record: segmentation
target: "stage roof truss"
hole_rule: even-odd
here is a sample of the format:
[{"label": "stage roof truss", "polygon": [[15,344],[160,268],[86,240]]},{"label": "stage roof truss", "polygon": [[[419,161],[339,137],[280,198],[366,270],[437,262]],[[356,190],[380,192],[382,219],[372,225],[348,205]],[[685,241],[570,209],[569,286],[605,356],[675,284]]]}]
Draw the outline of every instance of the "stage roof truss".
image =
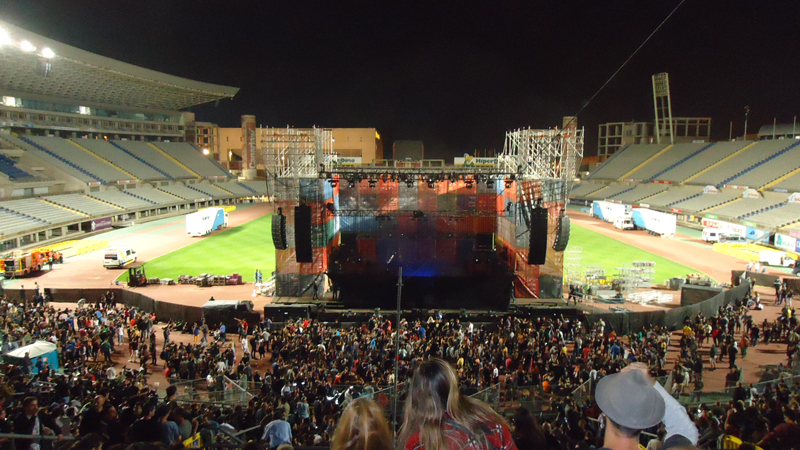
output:
[{"label": "stage roof truss", "polygon": [[260,140],[262,148],[262,156],[268,176],[283,178],[317,178],[326,161],[337,158],[333,151],[333,137],[331,129],[316,128],[308,129],[288,128],[260,128]]}]

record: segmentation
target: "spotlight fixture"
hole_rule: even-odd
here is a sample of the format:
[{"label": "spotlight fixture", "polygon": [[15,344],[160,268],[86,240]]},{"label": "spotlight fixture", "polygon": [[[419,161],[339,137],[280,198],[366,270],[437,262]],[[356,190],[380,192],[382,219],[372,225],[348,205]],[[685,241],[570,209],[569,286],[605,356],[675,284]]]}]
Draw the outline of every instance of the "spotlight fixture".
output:
[{"label": "spotlight fixture", "polygon": [[355,187],[355,180],[351,178],[352,179],[348,179],[348,187],[352,189],[353,188]]},{"label": "spotlight fixture", "polygon": [[326,204],[326,208],[330,213],[335,214],[335,212],[336,212],[334,203],[330,202],[329,202],[327,203]]},{"label": "spotlight fixture", "polygon": [[505,187],[506,189],[510,189],[512,187],[513,181],[509,180],[506,180],[505,183]]},{"label": "spotlight fixture", "polygon": [[328,182],[330,183],[331,187],[337,187],[339,183],[340,182],[336,179],[329,179]]},{"label": "spotlight fixture", "polygon": [[434,189],[435,186],[433,182],[431,181],[430,180],[427,184],[428,188],[430,189]]},{"label": "spotlight fixture", "polygon": [[409,188],[410,189],[414,187],[414,182],[410,179],[406,181],[407,188]]},{"label": "spotlight fixture", "polygon": [[490,179],[487,179],[486,183],[486,187],[490,189],[494,187],[494,180]]},{"label": "spotlight fixture", "polygon": [[469,179],[470,180],[466,180],[466,188],[468,189],[472,189],[474,185],[474,184],[473,180]]},{"label": "spotlight fixture", "polygon": [[368,182],[369,188],[375,188],[377,185],[377,180],[375,179],[370,179]]}]

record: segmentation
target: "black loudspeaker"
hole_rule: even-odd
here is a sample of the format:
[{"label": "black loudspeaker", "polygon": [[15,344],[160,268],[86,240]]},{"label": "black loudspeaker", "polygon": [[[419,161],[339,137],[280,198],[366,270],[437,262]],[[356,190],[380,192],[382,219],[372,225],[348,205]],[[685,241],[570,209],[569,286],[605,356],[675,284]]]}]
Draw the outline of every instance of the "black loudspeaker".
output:
[{"label": "black loudspeaker", "polygon": [[301,263],[309,263],[313,262],[313,254],[311,234],[311,208],[306,205],[295,206],[295,233],[296,255],[296,262]]},{"label": "black loudspeaker", "polygon": [[569,241],[570,231],[570,219],[567,215],[563,215],[559,220],[558,223],[553,249],[558,252],[563,252],[567,247]]},{"label": "black loudspeaker", "polygon": [[548,226],[548,209],[539,207],[535,207],[531,210],[530,223],[529,250],[528,261],[528,265],[543,265],[546,261]]},{"label": "black loudspeaker", "polygon": [[272,217],[272,237],[275,248],[279,250],[284,250],[288,248],[286,233],[286,217],[282,214],[274,214]]}]

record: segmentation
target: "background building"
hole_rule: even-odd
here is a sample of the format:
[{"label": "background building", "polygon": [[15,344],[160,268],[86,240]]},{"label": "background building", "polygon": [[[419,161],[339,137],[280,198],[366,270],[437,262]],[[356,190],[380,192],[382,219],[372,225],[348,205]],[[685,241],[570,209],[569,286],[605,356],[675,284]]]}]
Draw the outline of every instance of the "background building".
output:
[{"label": "background building", "polygon": [[[332,128],[333,138],[333,149],[339,157],[356,158],[362,158],[358,163],[369,164],[376,159],[383,159],[383,146],[380,134],[375,128]],[[218,156],[217,160],[231,170],[241,170],[243,139],[241,127],[217,128],[216,147],[209,143],[209,152]],[[262,148],[262,142],[257,142],[257,160],[259,169],[263,169]],[[210,143],[214,138],[213,133],[208,136],[198,135],[200,137],[208,137]],[[204,145],[198,143],[198,147]]]},{"label": "background building", "polygon": [[[600,124],[598,131],[598,162],[603,162],[612,155],[628,145],[656,143],[656,139],[653,122],[616,122]],[[677,117],[673,119],[674,143],[710,142],[711,118]]]}]

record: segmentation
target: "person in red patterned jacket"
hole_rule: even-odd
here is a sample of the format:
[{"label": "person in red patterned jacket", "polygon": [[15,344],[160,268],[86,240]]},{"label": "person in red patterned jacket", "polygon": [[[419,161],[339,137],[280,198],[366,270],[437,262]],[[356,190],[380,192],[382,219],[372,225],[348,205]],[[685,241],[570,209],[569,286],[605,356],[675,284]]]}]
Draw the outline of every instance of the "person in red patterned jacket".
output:
[{"label": "person in red patterned jacket", "polygon": [[402,447],[406,450],[517,450],[510,431],[504,419],[482,401],[462,395],[459,390],[459,382],[456,372],[449,363],[436,357],[422,363],[418,366],[412,379],[405,405],[404,422],[399,434],[398,447]]}]

